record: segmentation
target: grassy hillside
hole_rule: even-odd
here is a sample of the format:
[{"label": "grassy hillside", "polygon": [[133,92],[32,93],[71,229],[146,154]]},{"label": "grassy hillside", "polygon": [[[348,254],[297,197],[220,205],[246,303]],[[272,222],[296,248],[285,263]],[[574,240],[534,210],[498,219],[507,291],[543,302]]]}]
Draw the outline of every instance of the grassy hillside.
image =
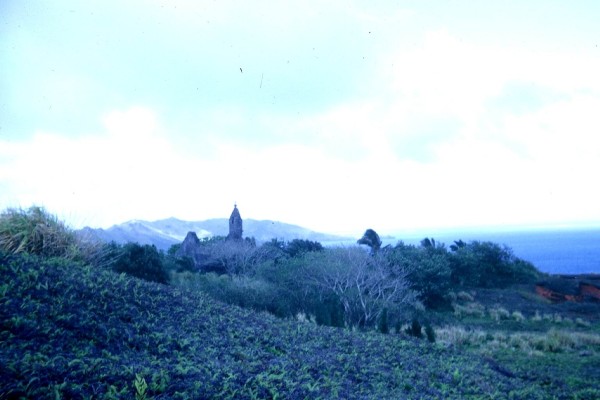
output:
[{"label": "grassy hillside", "polygon": [[494,360],[466,354],[441,345],[390,335],[357,332],[280,319],[216,302],[201,294],[132,278],[125,275],[61,260],[51,260],[19,255],[0,255],[0,398],[156,398],[290,398],[294,399],[339,398],[572,398],[572,388],[545,379],[515,374]]}]

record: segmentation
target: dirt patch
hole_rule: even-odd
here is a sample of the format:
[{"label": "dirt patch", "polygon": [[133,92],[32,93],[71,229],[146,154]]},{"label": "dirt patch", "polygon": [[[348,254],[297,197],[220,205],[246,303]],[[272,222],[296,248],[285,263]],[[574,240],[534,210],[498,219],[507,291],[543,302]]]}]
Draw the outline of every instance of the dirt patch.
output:
[{"label": "dirt patch", "polygon": [[506,308],[509,312],[520,311],[525,317],[530,318],[537,314],[559,314],[563,317],[572,318],[582,318],[589,321],[596,321],[600,320],[600,302],[571,302],[567,301],[558,303],[552,303],[536,294],[536,285],[516,285],[512,287],[501,289],[478,289],[474,290],[474,300],[488,309],[500,306]]}]

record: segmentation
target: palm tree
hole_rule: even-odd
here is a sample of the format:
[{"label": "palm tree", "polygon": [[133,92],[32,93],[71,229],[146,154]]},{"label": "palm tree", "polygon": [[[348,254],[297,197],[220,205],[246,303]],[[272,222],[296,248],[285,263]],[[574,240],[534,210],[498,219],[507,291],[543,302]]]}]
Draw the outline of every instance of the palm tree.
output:
[{"label": "palm tree", "polygon": [[381,248],[382,242],[378,234],[372,229],[367,229],[364,234],[362,238],[357,241],[358,244],[363,244],[369,246],[371,249],[372,253],[375,253]]},{"label": "palm tree", "polygon": [[458,251],[461,247],[462,248],[466,247],[467,244],[463,241],[461,240],[457,240],[459,241],[454,241],[454,244],[450,246],[450,249],[454,252]]}]

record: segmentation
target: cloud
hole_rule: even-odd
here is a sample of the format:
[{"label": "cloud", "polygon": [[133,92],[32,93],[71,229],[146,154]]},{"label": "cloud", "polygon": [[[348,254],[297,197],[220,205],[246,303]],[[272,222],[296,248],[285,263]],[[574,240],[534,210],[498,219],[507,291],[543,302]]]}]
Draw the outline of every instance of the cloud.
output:
[{"label": "cloud", "polygon": [[[323,7],[310,3],[290,5],[182,2],[157,3],[141,12],[140,3],[129,3],[114,23],[130,34],[105,28],[115,8],[108,6],[91,15],[87,6],[75,7],[76,13],[49,20],[46,24],[66,26],[47,41],[46,35],[20,35],[17,41],[24,54],[47,44],[48,54],[60,44],[63,52],[32,65],[22,53],[5,79],[14,121],[29,121],[25,128],[0,141],[0,181],[3,205],[38,203],[67,214],[77,224],[107,225],[134,218],[155,219],[173,216],[192,220],[227,215],[236,200],[245,218],[279,219],[330,232],[359,233],[368,227],[387,232],[403,228],[600,220],[597,208],[600,195],[593,182],[600,165],[597,111],[600,106],[600,63],[594,53],[549,46],[540,50],[505,42],[486,43],[423,19],[423,13],[390,6],[366,10],[356,4],[346,8],[336,2]],[[27,64],[27,76],[14,73]],[[60,58],[71,50],[78,58]],[[65,37],[67,31],[81,35]]]},{"label": "cloud", "polygon": [[151,111],[141,108],[133,108],[127,111],[110,113],[104,120],[104,132],[94,135],[90,134],[74,138],[51,132],[38,132],[29,141],[1,143],[6,150],[2,155],[1,172],[19,205],[42,204],[53,210],[68,214],[79,223],[105,224],[108,220],[128,219],[162,205],[154,199],[161,194],[159,188],[169,176],[169,172],[162,164],[180,166],[180,162],[173,156],[168,141],[160,135],[156,119]]}]

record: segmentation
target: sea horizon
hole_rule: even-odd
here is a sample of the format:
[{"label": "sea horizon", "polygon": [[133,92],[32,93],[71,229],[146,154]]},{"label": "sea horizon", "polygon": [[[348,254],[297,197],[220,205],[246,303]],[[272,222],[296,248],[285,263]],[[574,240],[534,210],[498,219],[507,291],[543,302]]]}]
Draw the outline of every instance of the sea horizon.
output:
[{"label": "sea horizon", "polygon": [[[600,273],[600,228],[590,227],[560,227],[558,228],[523,228],[516,230],[512,230],[505,228],[458,229],[454,230],[446,229],[441,230],[402,232],[381,236],[383,245],[395,245],[401,241],[406,244],[419,245],[421,240],[426,237],[433,238],[439,243],[443,243],[448,247],[456,241],[461,240],[465,242],[478,241],[489,241],[507,246],[512,249],[515,256],[530,262],[542,272],[554,274],[589,274]],[[328,245],[350,245],[356,242],[348,241],[340,241]]]}]

